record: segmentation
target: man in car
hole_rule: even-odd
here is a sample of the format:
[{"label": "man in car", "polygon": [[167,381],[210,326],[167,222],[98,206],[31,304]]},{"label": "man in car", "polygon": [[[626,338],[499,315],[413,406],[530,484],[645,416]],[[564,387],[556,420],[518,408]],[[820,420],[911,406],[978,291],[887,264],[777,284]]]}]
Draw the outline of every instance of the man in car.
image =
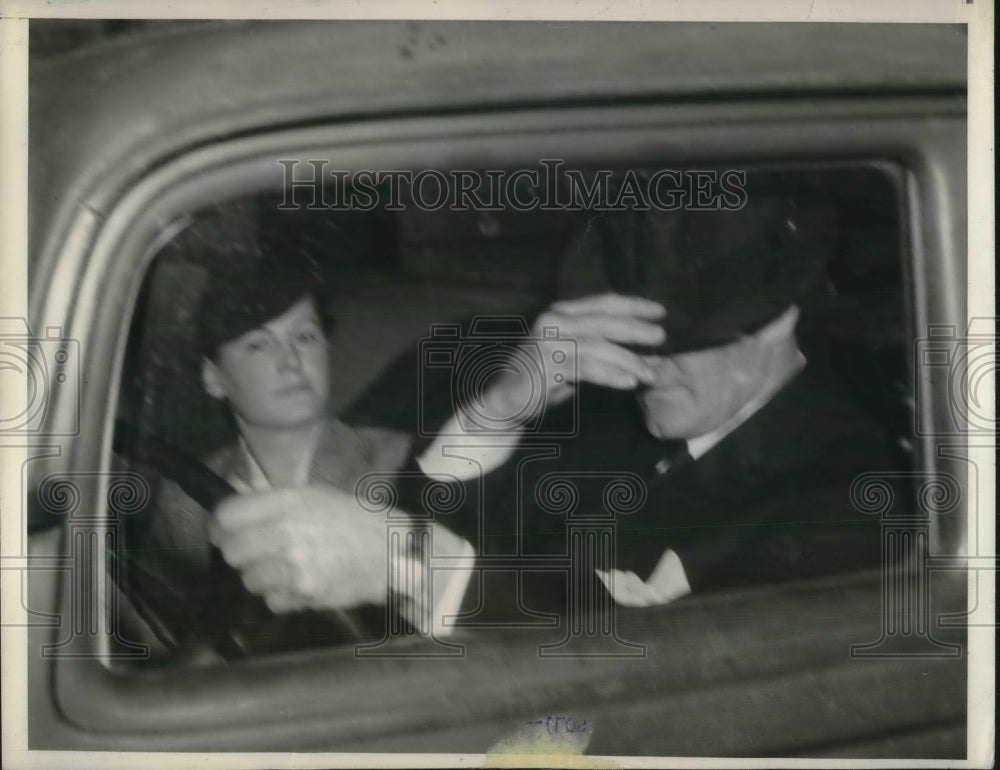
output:
[{"label": "man in car", "polygon": [[[311,567],[294,544],[313,536],[337,538],[336,565],[325,565],[337,578],[323,587],[330,607],[386,604],[386,520],[361,509],[355,502],[353,488],[366,473],[393,471],[402,465],[410,448],[408,436],[388,429],[348,426],[329,413],[331,365],[328,336],[332,323],[317,284],[297,271],[276,266],[215,275],[200,304],[197,333],[201,352],[201,379],[206,394],[226,404],[236,429],[237,440],[207,458],[206,465],[237,491],[213,512],[205,510],[172,481],[165,482],[143,538],[147,561],[171,585],[200,600],[213,591],[217,621],[241,626],[239,643],[251,651],[329,642],[332,625],[348,637],[379,636],[383,610],[355,617],[341,616],[324,625],[305,615],[288,624],[287,616],[310,608],[294,587],[297,580],[310,585]],[[227,580],[227,571],[209,539],[212,530],[229,563],[241,570],[242,583],[254,592],[276,580],[291,581],[280,591],[265,593],[267,608],[286,617],[283,626],[257,602],[246,602],[237,581]],[[383,571],[374,579],[367,569],[373,550]],[[446,541],[448,534],[438,527],[438,541]]]},{"label": "man in car", "polygon": [[[545,477],[563,473],[579,494],[576,516],[603,513],[608,479],[639,476],[645,501],[637,510],[616,517],[617,548],[597,575],[620,605],[661,604],[693,591],[821,576],[880,565],[880,522],[853,509],[849,490],[858,473],[895,467],[885,431],[836,385],[823,365],[822,345],[806,356],[800,340],[808,329],[801,312],[826,300],[825,265],[836,250],[836,212],[816,194],[782,195],[760,192],[740,211],[662,213],[644,212],[605,216],[589,223],[576,262],[603,264],[604,276],[577,289],[586,296],[557,302],[535,321],[533,338],[543,338],[546,327],[575,342],[576,361],[557,370],[576,374],[559,383],[550,375],[545,399],[532,399],[529,390],[537,385],[522,366],[501,374],[474,405],[480,423],[526,422],[522,405],[543,402],[553,424],[571,425],[571,394],[580,402],[576,437],[559,442],[559,459],[518,463],[527,444],[545,445],[546,422],[535,432],[495,438],[485,450],[482,432],[463,436],[460,419],[453,420],[419,460],[423,472],[482,477],[482,497],[490,502],[516,487],[508,505],[491,504],[485,516],[469,521],[463,534],[498,553],[565,554],[566,531],[545,504]],[[566,593],[558,579],[540,574],[522,577],[529,606],[559,610]]]},{"label": "man in car", "polygon": [[[452,517],[449,523],[487,555],[557,555],[567,553],[566,518],[554,517],[539,498],[539,483],[547,473],[571,474],[579,490],[578,514],[601,513],[606,500],[597,481],[630,474],[642,479],[642,505],[617,519],[617,548],[593,572],[620,605],[640,606],[668,602],[691,591],[819,576],[880,564],[879,522],[854,511],[850,498],[851,482],[859,473],[893,467],[885,433],[802,352],[796,333],[805,302],[825,285],[824,263],[835,248],[833,214],[823,203],[767,194],[754,198],[740,211],[614,214],[590,223],[579,247],[605,266],[607,274],[580,297],[556,302],[534,323],[535,338],[551,327],[575,343],[575,360],[558,368],[573,375],[560,380],[546,371],[544,398],[533,398],[529,391],[538,385],[518,366],[496,377],[474,403],[477,415],[502,428],[494,437],[475,431],[465,435],[457,414],[415,463],[428,478],[462,478],[469,487],[465,517]],[[521,583],[528,608],[561,610],[566,602],[566,578],[524,572]],[[545,425],[572,419],[565,407],[576,393],[580,406],[577,436],[559,441],[546,436]],[[558,458],[521,463],[519,451],[533,443],[556,444]],[[535,416],[524,411],[528,402],[547,412],[540,431],[517,430]],[[329,581],[322,563],[316,563],[315,581],[320,587]],[[320,589],[312,597],[317,606],[330,606]]]}]

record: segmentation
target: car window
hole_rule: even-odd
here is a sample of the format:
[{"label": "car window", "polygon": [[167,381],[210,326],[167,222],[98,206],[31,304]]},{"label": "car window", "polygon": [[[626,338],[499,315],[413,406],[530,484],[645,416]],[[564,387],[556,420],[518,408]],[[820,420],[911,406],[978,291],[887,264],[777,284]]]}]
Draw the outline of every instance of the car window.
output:
[{"label": "car window", "polygon": [[[334,319],[329,336],[330,412],[346,425],[382,430],[400,443],[395,468],[401,467],[431,440],[428,431],[445,423],[454,412],[455,366],[429,367],[422,344],[443,324],[456,324],[456,347],[474,340],[477,319],[522,319],[525,329],[551,301],[608,291],[608,257],[580,247],[595,222],[616,224],[641,209],[642,194],[625,188],[668,167],[683,183],[659,217],[667,221],[745,205],[748,195],[767,195],[795,206],[817,201],[824,214],[824,279],[803,304],[797,336],[810,368],[831,383],[885,434],[892,468],[907,469],[915,465],[909,355],[913,337],[904,267],[908,256],[901,171],[886,162],[774,162],[676,168],[652,158],[641,164],[577,168],[577,178],[606,184],[602,198],[571,198],[556,205],[537,205],[553,193],[544,183],[514,191],[521,199],[471,207],[428,205],[427,191],[405,183],[398,189],[346,179],[334,192],[355,205],[339,205],[293,185],[228,198],[181,216],[162,231],[161,245],[146,274],[133,318],[120,382],[115,441],[117,466],[143,475],[152,490],[147,507],[122,525],[114,562],[122,600],[118,609],[127,634],[153,645],[155,661],[183,665],[221,661],[226,655],[206,654],[190,638],[210,636],[209,649],[233,644],[222,637],[220,602],[244,602],[250,593],[235,580],[220,594],[159,569],[176,558],[183,545],[149,536],[151,526],[185,526],[195,507],[175,482],[184,468],[206,465],[222,478],[233,469],[219,460],[239,444],[239,431],[226,401],[205,392],[199,322],[203,299],[216,277],[272,260],[309,275],[323,290],[320,310]],[[276,618],[258,601],[241,619],[268,640],[239,652],[241,656],[354,643],[311,617]],[[481,169],[475,193],[487,197],[489,176]],[[777,248],[757,243],[747,248]]]}]

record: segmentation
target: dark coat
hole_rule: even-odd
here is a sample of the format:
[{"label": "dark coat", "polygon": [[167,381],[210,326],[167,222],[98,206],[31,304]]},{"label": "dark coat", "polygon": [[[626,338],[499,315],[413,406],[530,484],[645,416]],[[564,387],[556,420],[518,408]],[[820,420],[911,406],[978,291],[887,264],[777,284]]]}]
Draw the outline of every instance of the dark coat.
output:
[{"label": "dark coat", "polygon": [[[658,442],[645,430],[634,397],[592,387],[581,388],[578,436],[556,441],[528,435],[511,460],[479,481],[466,484],[464,510],[438,519],[473,542],[479,554],[523,561],[521,580],[527,606],[556,611],[565,604],[566,577],[532,571],[525,557],[568,554],[568,523],[592,516],[613,520],[617,547],[601,566],[629,571],[647,580],[667,548],[678,553],[693,592],[750,584],[810,578],[880,565],[880,522],[852,507],[849,488],[859,473],[896,468],[884,430],[850,400],[806,370],[779,391],[766,405],[696,461],[690,459],[683,442]],[[627,487],[619,484],[620,499],[608,485],[617,478],[639,491],[641,506],[630,502]],[[562,478],[576,490],[576,506],[568,503],[574,493],[556,484]],[[637,508],[630,513],[607,514],[606,499],[614,509]],[[573,418],[564,409],[547,423]]]}]

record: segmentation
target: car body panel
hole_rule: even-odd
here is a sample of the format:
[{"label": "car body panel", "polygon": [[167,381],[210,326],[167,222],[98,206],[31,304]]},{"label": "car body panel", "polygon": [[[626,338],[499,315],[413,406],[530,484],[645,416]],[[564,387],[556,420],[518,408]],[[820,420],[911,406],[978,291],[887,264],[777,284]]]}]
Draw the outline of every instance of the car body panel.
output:
[{"label": "car body panel", "polygon": [[965,92],[965,33],[961,25],[804,25],[800,24],[444,23],[369,22],[264,24],[247,22],[145,35],[141,46],[129,39],[84,50],[51,64],[32,67],[30,116],[34,148],[30,189],[32,271],[47,271],[43,233],[64,234],[63,201],[69,200],[102,215],[126,182],[180,151],[220,138],[284,126],[382,116],[622,101],[721,100],[776,95],[852,93],[878,97],[893,93]]},{"label": "car body panel", "polygon": [[[486,157],[514,158],[527,135],[531,152],[563,150],[594,158],[611,136],[622,141],[613,157],[774,158],[878,159],[903,164],[914,207],[914,323],[960,323],[965,317],[965,35],[962,27],[821,25],[353,23],[213,24],[99,46],[32,68],[30,299],[32,326],[58,325],[85,345],[80,434],[46,443],[60,455],[33,462],[42,470],[106,468],[127,326],[157,231],[186,206],[231,187],[241,173],[252,188],[280,151],[323,157],[352,148],[344,160],[386,162],[422,157],[433,166]],[[808,755],[939,751],[953,757],[964,747],[965,665],[961,658],[849,661],[849,647],[878,639],[884,576],[868,574],[835,581],[690,598],[667,609],[622,615],[622,634],[654,632],[647,660],[543,661],[537,656],[538,635],[528,632],[469,638],[469,656],[461,661],[372,660],[362,669],[345,648],[181,673],[110,668],[99,658],[41,659],[36,651],[67,630],[40,625],[30,630],[31,747],[132,750],[383,750],[480,752],[521,728],[526,720],[570,710],[594,721],[593,754],[627,743],[638,754]],[[29,608],[40,613],[64,612],[73,594],[55,571],[30,574]],[[964,608],[965,580],[956,573],[939,582],[934,605],[954,611]],[[65,556],[66,539],[54,527],[31,534],[35,555]],[[927,374],[919,386],[927,393],[943,394],[948,384]],[[65,421],[72,404],[63,400],[52,410],[49,426]],[[924,460],[930,469],[938,462],[927,445]],[[954,630],[945,641],[960,645],[964,634]]]}]

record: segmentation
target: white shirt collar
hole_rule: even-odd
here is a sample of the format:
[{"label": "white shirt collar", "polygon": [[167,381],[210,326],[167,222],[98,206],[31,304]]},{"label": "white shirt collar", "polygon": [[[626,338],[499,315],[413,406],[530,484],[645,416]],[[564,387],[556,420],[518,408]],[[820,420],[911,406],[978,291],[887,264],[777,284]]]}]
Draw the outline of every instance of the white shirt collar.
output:
[{"label": "white shirt collar", "polygon": [[755,398],[750,401],[731,418],[723,424],[706,434],[687,440],[687,449],[692,458],[696,460],[700,458],[763,407],[776,393],[805,367],[807,358],[799,351],[798,356],[794,364],[783,378],[778,380],[769,387],[762,390]]}]

